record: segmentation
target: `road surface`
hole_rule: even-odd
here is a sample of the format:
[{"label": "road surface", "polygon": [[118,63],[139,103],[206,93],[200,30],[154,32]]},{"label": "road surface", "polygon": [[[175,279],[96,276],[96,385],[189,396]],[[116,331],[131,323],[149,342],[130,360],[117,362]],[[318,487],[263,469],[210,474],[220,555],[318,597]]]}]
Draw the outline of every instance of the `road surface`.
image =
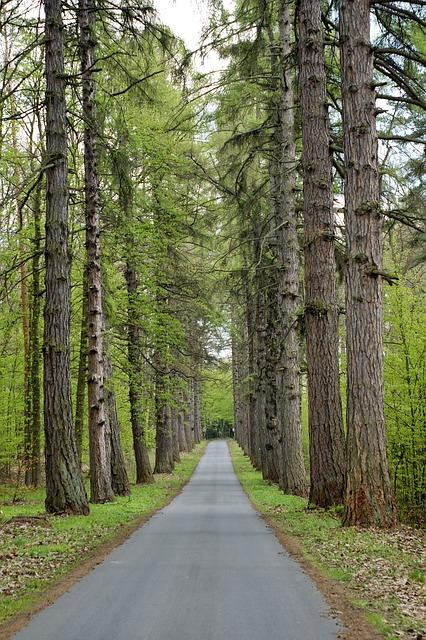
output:
[{"label": "road surface", "polygon": [[274,535],[250,504],[234,474],[226,442],[216,441],[210,443],[195,473],[183,492],[113,552],[99,565],[53,604],[34,617],[28,626],[15,636],[16,640],[335,640],[341,628],[328,616],[326,604],[314,585],[297,563],[286,554]]}]

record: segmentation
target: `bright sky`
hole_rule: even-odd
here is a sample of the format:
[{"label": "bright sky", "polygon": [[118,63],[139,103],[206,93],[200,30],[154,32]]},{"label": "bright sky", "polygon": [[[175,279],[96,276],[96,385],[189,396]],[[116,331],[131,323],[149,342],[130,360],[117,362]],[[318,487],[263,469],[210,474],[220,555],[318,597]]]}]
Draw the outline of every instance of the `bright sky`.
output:
[{"label": "bright sky", "polygon": [[[208,24],[209,10],[209,3],[205,0],[154,0],[153,4],[158,12],[160,19],[172,29],[174,33],[183,39],[190,50],[196,50],[200,45],[200,39],[203,28]],[[207,55],[203,65],[199,57],[195,62],[196,69],[206,72],[220,69],[224,66],[224,62],[220,60],[216,53],[211,52]],[[230,8],[233,4],[233,0],[226,0],[224,5]]]}]

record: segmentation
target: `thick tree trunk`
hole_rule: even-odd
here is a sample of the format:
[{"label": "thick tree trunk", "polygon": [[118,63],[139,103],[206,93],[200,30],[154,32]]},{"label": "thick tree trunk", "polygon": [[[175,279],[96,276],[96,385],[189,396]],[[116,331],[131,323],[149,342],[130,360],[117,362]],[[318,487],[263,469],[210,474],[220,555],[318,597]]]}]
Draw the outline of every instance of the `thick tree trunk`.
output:
[{"label": "thick tree trunk", "polygon": [[88,345],[87,334],[87,285],[86,268],[83,275],[81,320],[80,334],[79,357],[78,365],[77,382],[75,401],[75,419],[74,424],[78,455],[81,463],[83,434],[84,424],[85,402],[85,396],[87,381],[87,349]]},{"label": "thick tree trunk", "polygon": [[185,419],[184,413],[182,409],[180,409],[178,415],[178,428],[179,448],[180,452],[185,452],[189,451],[189,449],[186,440],[186,436],[184,423]]},{"label": "thick tree trunk", "polygon": [[298,16],[299,38],[299,81],[303,144],[304,231],[305,321],[307,348],[310,452],[310,502],[321,507],[327,507],[343,502],[344,484],[344,441],[339,381],[338,326],[339,311],[336,296],[336,268],[334,252],[334,222],[332,184],[332,161],[330,153],[330,135],[327,108],[325,57],[322,27],[321,0],[300,0]]},{"label": "thick tree trunk", "polygon": [[196,368],[194,380],[193,384],[194,402],[194,440],[195,444],[200,443],[202,439],[201,416],[201,386],[199,377],[198,366]]},{"label": "thick tree trunk", "polygon": [[186,439],[187,447],[187,452],[192,451],[193,447],[193,417],[194,413],[193,402],[193,396],[191,388],[191,383],[189,383],[188,388],[186,395],[185,402],[184,423],[184,427]]},{"label": "thick tree trunk", "polygon": [[40,482],[41,469],[40,460],[41,409],[40,361],[40,299],[41,295],[40,286],[41,228],[41,183],[36,190],[33,205],[34,228],[32,270],[33,275],[31,291],[32,305],[32,310],[30,324],[30,347],[31,365],[30,369],[31,403],[31,475],[33,486],[37,487]]},{"label": "thick tree trunk", "polygon": [[95,84],[93,78],[93,72],[95,61],[95,49],[94,32],[95,10],[93,0],[79,0],[79,17],[82,83],[82,98],[84,125],[85,202],[86,241],[87,261],[87,281],[88,373],[88,407],[91,501],[95,503],[102,503],[112,499],[111,474],[109,439],[106,432],[106,422],[104,400],[104,384],[102,332],[102,295],[101,272],[99,180],[97,162],[95,102]]},{"label": "thick tree trunk", "polygon": [[180,462],[179,432],[178,411],[175,407],[171,409],[171,427],[172,431],[173,453],[173,462],[175,463]]},{"label": "thick tree trunk", "polygon": [[272,482],[279,483],[281,463],[281,435],[278,429],[277,414],[276,356],[277,356],[276,337],[277,288],[277,275],[275,270],[270,265],[266,301],[267,308],[266,313],[266,336],[267,334],[265,361],[265,425],[266,429],[265,434],[265,478]]},{"label": "thick tree trunk", "polygon": [[144,427],[142,411],[141,384],[143,373],[141,358],[141,346],[139,322],[137,309],[138,295],[138,279],[136,269],[131,258],[127,260],[125,275],[128,297],[128,349],[129,371],[129,395],[132,431],[136,468],[136,484],[154,482],[144,432]]},{"label": "thick tree trunk", "polygon": [[115,495],[125,496],[130,494],[130,487],[120,436],[120,428],[112,379],[112,364],[108,352],[108,342],[104,339],[103,349],[104,363],[104,382],[105,404],[105,412],[107,424],[106,430],[110,439],[110,447],[111,481],[112,489]]},{"label": "thick tree trunk", "polygon": [[279,16],[280,40],[281,91],[279,142],[280,155],[279,162],[279,194],[277,228],[279,277],[278,290],[277,346],[278,350],[277,369],[277,412],[282,440],[282,464],[280,486],[287,494],[306,495],[306,482],[302,446],[300,405],[298,314],[300,304],[299,289],[299,249],[297,235],[297,219],[294,199],[296,155],[294,129],[294,99],[293,84],[294,80],[291,61],[292,47],[293,15],[291,3],[286,0],[281,0]]},{"label": "thick tree trunk", "polygon": [[46,262],[44,328],[44,412],[46,479],[46,510],[52,513],[68,512],[85,514],[89,512],[79,464],[73,426],[70,375],[70,268],[68,250],[68,178],[64,60],[64,27],[62,19],[62,0],[44,0],[45,18],[46,120],[46,178],[47,182],[45,258]]},{"label": "thick tree trunk", "polygon": [[160,358],[156,357],[156,368],[157,366],[155,385],[156,430],[156,453],[154,473],[171,473],[173,469],[173,447],[172,428],[170,410],[166,396],[167,391],[164,378],[166,374],[162,370],[163,366]]},{"label": "thick tree trunk", "polygon": [[396,513],[387,460],[384,412],[382,310],[382,223],[379,199],[379,184],[373,67],[373,54],[370,42],[370,0],[342,0],[340,14],[340,31],[344,148],[346,177],[345,186],[345,214],[347,249],[346,293],[347,365],[347,472],[345,524],[350,525],[389,527],[395,525]]}]

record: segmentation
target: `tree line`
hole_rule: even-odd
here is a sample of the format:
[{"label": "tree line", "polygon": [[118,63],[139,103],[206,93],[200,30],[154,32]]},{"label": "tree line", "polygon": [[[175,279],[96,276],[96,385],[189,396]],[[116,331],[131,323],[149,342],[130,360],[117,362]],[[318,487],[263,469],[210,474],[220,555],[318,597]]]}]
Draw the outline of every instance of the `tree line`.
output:
[{"label": "tree line", "polygon": [[[217,98],[215,142],[218,150],[214,176],[230,208],[228,240],[232,258],[224,259],[229,268],[236,438],[266,479],[278,483],[287,494],[308,495],[311,504],[320,507],[343,505],[343,522],[348,525],[392,527],[398,519],[395,493],[404,514],[419,517],[425,501],[424,340],[421,331],[407,329],[415,317],[424,317],[423,245],[424,233],[424,109],[425,19],[422,3],[342,0],[338,3],[315,0],[265,2],[237,2],[232,16],[218,3],[208,33],[229,63],[219,82],[223,86]],[[403,298],[420,297],[404,320],[394,305],[394,290]],[[307,434],[302,427],[302,384],[307,386]],[[399,371],[386,367],[386,390],[384,384],[384,359],[406,361]],[[382,320],[384,302],[388,318]],[[388,449],[385,416],[388,420]]]},{"label": "tree line", "polygon": [[[212,0],[200,52],[216,51],[225,62],[223,71],[204,73],[194,66],[192,54],[155,13],[155,3],[44,0],[43,4],[7,1],[1,7],[0,187],[1,191],[0,292],[0,479],[35,486],[46,483],[46,508],[51,513],[89,512],[83,471],[88,463],[91,502],[105,502],[129,493],[132,476],[138,483],[151,482],[155,473],[169,473],[180,455],[202,439],[201,392],[211,379],[220,379],[224,398],[228,363],[232,371],[236,438],[256,468],[285,492],[308,496],[312,506],[341,508],[345,525],[392,527],[399,518],[419,522],[425,499],[425,439],[424,250],[425,14],[424,2],[285,0],[238,0],[231,10],[219,0]],[[209,415],[228,415],[216,397],[211,407],[204,403],[204,428],[213,426]]]},{"label": "tree line", "polygon": [[[89,463],[90,502],[103,503],[130,492],[130,469],[137,483],[151,483],[154,473],[171,473],[182,451],[190,451],[201,439],[200,369],[204,357],[203,339],[211,330],[208,282],[204,263],[205,251],[197,239],[202,230],[199,215],[205,195],[191,179],[189,154],[196,149],[194,134],[195,110],[185,105],[185,74],[176,60],[184,55],[183,45],[158,19],[153,7],[81,0],[76,6],[59,0],[46,0],[40,9],[37,3],[3,2],[1,12],[2,81],[0,154],[2,211],[0,265],[2,284],[0,305],[2,354],[1,433],[1,481],[24,481],[27,486],[46,485],[46,510],[51,513],[89,513],[81,464]],[[123,447],[121,428],[123,421],[131,427]],[[155,447],[154,468],[148,451]],[[132,450],[133,464],[126,464]]]}]

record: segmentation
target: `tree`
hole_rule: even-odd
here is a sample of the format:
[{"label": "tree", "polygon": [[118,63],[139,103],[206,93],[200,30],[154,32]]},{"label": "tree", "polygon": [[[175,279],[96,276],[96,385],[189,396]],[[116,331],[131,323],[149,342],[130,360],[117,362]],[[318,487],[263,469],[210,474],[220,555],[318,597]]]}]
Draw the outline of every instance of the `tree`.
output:
[{"label": "tree", "polygon": [[344,156],[345,160],[345,217],[347,250],[346,289],[347,375],[347,471],[345,524],[350,525],[391,527],[395,524],[396,513],[387,460],[384,412],[382,303],[382,220],[380,211],[378,161],[375,103],[375,90],[373,76],[373,54],[370,44],[370,1],[364,0],[355,3],[350,0],[342,0],[340,14],[340,24]]},{"label": "tree", "polygon": [[70,512],[88,514],[89,510],[82,480],[73,428],[70,377],[70,355],[69,350],[70,328],[70,271],[68,249],[68,176],[64,58],[64,29],[61,0],[45,0],[45,59],[46,81],[46,154],[47,158],[46,179],[45,301],[44,318],[44,410],[46,489],[46,510],[52,513]]},{"label": "tree", "polygon": [[87,364],[88,394],[91,501],[96,503],[109,501],[114,497],[111,485],[110,443],[106,428],[107,423],[105,413],[103,340],[102,336],[103,318],[101,271],[100,224],[100,199],[96,137],[95,86],[93,77],[96,54],[94,40],[95,8],[93,0],[80,0],[79,10],[82,86],[82,103],[84,126],[85,203],[85,215],[87,262],[85,277],[87,286],[87,317],[88,359]]},{"label": "tree", "polygon": [[278,310],[277,323],[278,327],[277,340],[278,357],[277,362],[277,415],[280,422],[280,433],[282,440],[282,463],[280,486],[287,493],[302,495],[306,494],[306,484],[301,437],[300,402],[298,316],[299,306],[299,248],[297,234],[297,217],[294,196],[296,155],[294,123],[294,76],[290,63],[292,48],[292,23],[293,19],[292,6],[287,0],[280,0],[278,18],[280,39],[279,46],[280,72],[279,137],[279,181],[276,225],[277,229],[277,245],[279,275],[277,304]]},{"label": "tree", "polygon": [[344,442],[339,375],[339,340],[338,327],[339,309],[336,297],[336,267],[333,241],[335,237],[332,185],[332,160],[330,152],[330,136],[327,106],[325,58],[320,0],[300,0],[298,11],[299,51],[299,83],[303,148],[304,244],[305,308],[305,325],[307,349],[310,465],[310,502],[323,508],[342,503],[344,491]]}]

